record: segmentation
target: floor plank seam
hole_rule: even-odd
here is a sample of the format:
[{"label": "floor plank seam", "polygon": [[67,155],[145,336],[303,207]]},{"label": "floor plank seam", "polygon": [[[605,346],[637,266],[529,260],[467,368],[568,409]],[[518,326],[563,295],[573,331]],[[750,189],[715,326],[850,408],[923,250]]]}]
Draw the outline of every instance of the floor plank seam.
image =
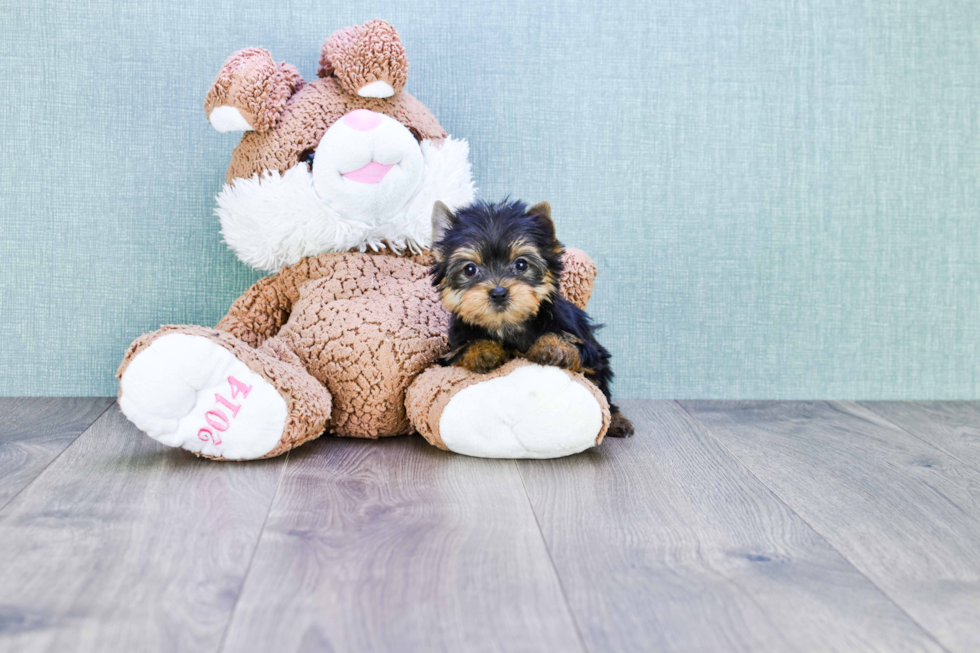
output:
[{"label": "floor plank seam", "polygon": [[284,461],[276,487],[269,504],[268,509],[249,559],[249,562],[243,575],[239,588],[223,634],[218,646],[215,650],[219,653],[225,649],[228,635],[231,629],[237,609],[247,581],[251,572],[252,566],[262,541],[267,524],[281,487],[290,458],[290,452],[286,452]]},{"label": "floor plank seam", "polygon": [[66,446],[56,455],[27,483],[0,506],[0,516],[13,501],[36,482],[50,467],[84,435],[90,431],[103,417],[109,409],[116,405],[117,401],[113,400],[90,422],[88,426],[72,439],[71,443]]},{"label": "floor plank seam", "polygon": [[965,466],[979,473],[980,473],[980,468],[974,464],[963,460],[955,454],[936,444],[925,439],[892,419],[873,409],[874,402],[854,402],[858,405],[870,411],[883,420],[919,441],[953,459]]},{"label": "floor plank seam", "polygon": [[592,652],[584,638],[578,621],[571,607],[571,603],[569,599],[560,574],[556,565],[546,538],[542,529],[541,525],[530,498],[518,461],[514,460],[513,463],[520,479],[527,503],[535,522],[540,537],[556,579],[570,619],[575,629],[576,635],[580,643],[581,650],[585,653]]},{"label": "floor plank seam", "polygon": [[[693,414],[679,401],[674,400],[676,404],[688,415],[699,424],[712,439],[739,465],[743,468],[764,487],[768,490],[771,495],[788,510],[795,515],[823,541],[829,549],[837,553],[844,560],[888,601],[892,604],[941,649],[949,653],[953,653],[935,635],[910,614],[889,594],[868,576],[848,557],[830,542],[826,536],[812,524],[795,510],[768,484],[746,465],[713,433],[711,429]],[[829,402],[821,402],[826,404],[833,409]]]}]

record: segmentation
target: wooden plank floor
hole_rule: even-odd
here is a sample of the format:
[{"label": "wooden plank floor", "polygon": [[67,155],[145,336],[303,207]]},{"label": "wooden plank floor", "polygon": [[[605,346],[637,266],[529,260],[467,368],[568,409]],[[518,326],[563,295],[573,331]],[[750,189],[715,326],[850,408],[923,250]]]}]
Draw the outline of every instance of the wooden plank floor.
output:
[{"label": "wooden plank floor", "polygon": [[980,651],[980,473],[858,404],[813,402],[709,404],[694,402],[684,404],[742,464],[758,477],[915,620],[951,651]]},{"label": "wooden plank floor", "polygon": [[551,461],[482,460],[439,452],[414,436],[372,442],[323,438],[277,459],[252,463],[215,463],[160,446],[137,431],[108,399],[3,399],[0,433],[0,651],[32,651],[977,651],[980,646],[980,403],[723,402],[623,401],[639,432],[633,440],[614,440],[577,456]]},{"label": "wooden plank floor", "polygon": [[99,417],[113,403],[110,398],[91,397],[87,398],[0,398],[0,413],[3,417],[3,424],[0,428],[0,507],[4,506],[25,487],[35,479],[39,473]]}]

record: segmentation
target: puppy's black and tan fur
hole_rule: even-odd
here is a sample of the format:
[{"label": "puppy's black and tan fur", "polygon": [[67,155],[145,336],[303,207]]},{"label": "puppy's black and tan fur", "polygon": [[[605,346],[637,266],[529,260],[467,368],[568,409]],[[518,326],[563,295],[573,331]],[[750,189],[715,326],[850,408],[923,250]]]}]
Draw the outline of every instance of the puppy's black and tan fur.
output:
[{"label": "puppy's black and tan fur", "polygon": [[[442,301],[452,315],[449,333],[450,352],[444,360],[447,365],[458,365],[483,374],[518,356],[540,364],[556,366],[582,373],[597,385],[609,400],[612,375],[609,352],[594,338],[597,327],[587,314],[559,294],[564,248],[557,239],[546,201],[529,208],[518,200],[494,204],[478,202],[454,213],[438,201],[433,212],[433,251],[436,261],[432,268],[433,283],[439,288]],[[607,435],[626,438],[635,432],[632,424],[610,400],[611,422]]]}]

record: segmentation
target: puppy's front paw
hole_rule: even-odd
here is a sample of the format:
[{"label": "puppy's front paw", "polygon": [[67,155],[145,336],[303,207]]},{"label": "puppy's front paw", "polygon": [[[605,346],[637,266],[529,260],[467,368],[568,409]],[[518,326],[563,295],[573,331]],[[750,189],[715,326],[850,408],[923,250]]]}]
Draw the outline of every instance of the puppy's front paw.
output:
[{"label": "puppy's front paw", "polygon": [[531,361],[542,365],[558,367],[576,372],[583,371],[578,349],[574,344],[556,334],[546,334],[538,339],[527,352],[524,357]]},{"label": "puppy's front paw", "polygon": [[454,364],[476,373],[486,373],[501,366],[509,360],[510,356],[503,346],[498,342],[486,340],[480,340],[470,344]]}]

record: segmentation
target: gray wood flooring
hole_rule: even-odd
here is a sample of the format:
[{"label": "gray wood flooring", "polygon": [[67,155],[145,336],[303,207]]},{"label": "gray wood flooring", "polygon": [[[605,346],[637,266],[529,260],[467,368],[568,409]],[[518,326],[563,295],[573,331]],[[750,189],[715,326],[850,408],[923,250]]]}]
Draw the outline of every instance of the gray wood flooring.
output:
[{"label": "gray wood flooring", "polygon": [[0,399],[0,651],[910,651],[980,651],[980,404],[965,402],[893,403],[622,401],[639,434],[569,458],[550,461],[481,460],[439,452],[416,435],[377,442],[323,438],[277,459],[252,463],[216,463],[163,447],[137,432],[110,399]]}]

